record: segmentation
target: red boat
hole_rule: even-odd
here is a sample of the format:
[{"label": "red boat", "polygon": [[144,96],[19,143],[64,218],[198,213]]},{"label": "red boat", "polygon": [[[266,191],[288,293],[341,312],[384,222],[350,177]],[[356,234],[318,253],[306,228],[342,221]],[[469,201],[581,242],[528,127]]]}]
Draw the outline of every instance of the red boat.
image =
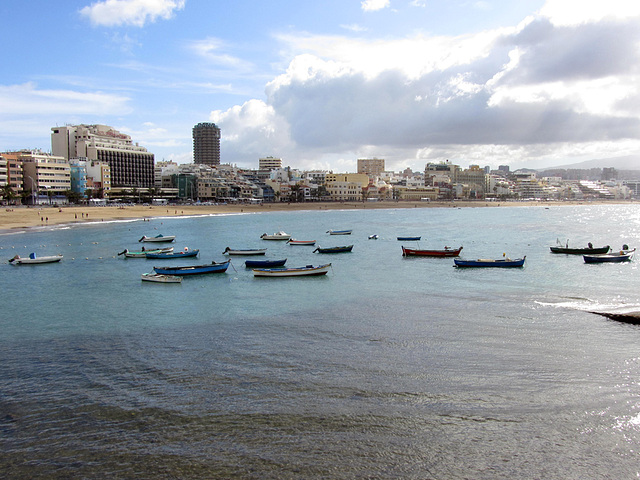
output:
[{"label": "red boat", "polygon": [[438,250],[430,250],[412,249],[403,247],[402,246],[403,256],[418,256],[441,257],[457,257],[460,253],[463,248],[462,246],[456,249],[449,247],[444,246],[444,249]]}]

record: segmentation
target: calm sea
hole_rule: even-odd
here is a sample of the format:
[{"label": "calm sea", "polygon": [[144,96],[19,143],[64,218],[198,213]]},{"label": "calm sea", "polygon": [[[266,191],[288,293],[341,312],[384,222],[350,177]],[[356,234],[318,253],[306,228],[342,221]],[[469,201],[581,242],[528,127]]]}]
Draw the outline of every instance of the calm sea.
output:
[{"label": "calm sea", "polygon": [[[375,478],[431,479],[596,478],[627,479],[640,476],[640,327],[609,320],[586,311],[622,307],[640,310],[640,263],[588,265],[578,256],[552,255],[548,247],[557,243],[640,247],[640,206],[551,206],[526,207],[319,211],[161,219],[62,227],[0,235],[0,289],[3,301],[0,329],[0,477],[5,478],[245,478],[254,479]],[[181,262],[122,258],[117,252],[138,249],[140,236],[160,234],[177,235],[176,248],[200,248],[198,263],[223,260],[223,249],[268,247],[267,258],[287,258],[289,267],[332,262],[332,269],[326,277],[272,279],[254,278],[237,256],[226,274],[187,278],[179,285],[150,284],[139,279],[155,265]],[[421,248],[464,245],[464,258],[527,257],[523,270],[456,270],[452,259],[402,258],[398,235],[422,235]],[[320,246],[355,245],[351,254],[321,255],[306,247],[261,240],[259,235],[283,229],[301,240],[315,239]],[[63,253],[62,263],[36,266],[10,266],[5,260],[34,251],[41,255]],[[328,229],[354,229],[351,236],[328,236]]]}]

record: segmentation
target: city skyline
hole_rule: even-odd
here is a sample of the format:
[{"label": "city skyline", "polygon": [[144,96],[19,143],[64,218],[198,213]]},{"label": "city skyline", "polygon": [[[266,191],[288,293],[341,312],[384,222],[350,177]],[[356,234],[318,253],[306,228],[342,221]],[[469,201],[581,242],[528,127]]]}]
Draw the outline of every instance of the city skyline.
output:
[{"label": "city skyline", "polygon": [[423,170],[426,163],[450,160],[455,163],[540,169],[592,160],[640,155],[639,73],[640,5],[632,1],[579,2],[571,0],[481,1],[372,0],[307,4],[285,0],[269,3],[264,12],[248,1],[214,3],[191,0],[76,0],[59,4],[37,1],[0,6],[8,37],[22,39],[2,46],[4,76],[0,83],[0,151],[37,148],[50,151],[50,128],[67,124],[107,124],[127,134],[155,155],[156,161],[171,160],[181,163],[192,162],[192,127],[210,121],[222,128],[221,162],[256,169],[260,157],[274,156],[300,168],[355,172],[357,158],[385,158],[388,170]]}]

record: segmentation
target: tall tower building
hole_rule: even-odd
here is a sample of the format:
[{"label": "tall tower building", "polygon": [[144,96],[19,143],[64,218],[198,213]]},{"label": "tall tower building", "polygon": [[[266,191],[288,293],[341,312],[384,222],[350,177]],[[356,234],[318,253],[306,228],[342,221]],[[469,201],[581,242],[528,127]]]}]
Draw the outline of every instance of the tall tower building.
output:
[{"label": "tall tower building", "polygon": [[220,165],[220,147],[221,129],[213,123],[199,123],[193,127],[193,158],[195,164],[216,165]]},{"label": "tall tower building", "polygon": [[52,128],[52,148],[53,154],[63,157],[66,161],[73,158],[83,158],[108,164],[110,169],[112,187],[133,188],[148,188],[154,186],[154,154],[149,152],[145,148],[133,143],[129,135],[123,134],[109,126],[103,125],[70,125],[68,126]]}]

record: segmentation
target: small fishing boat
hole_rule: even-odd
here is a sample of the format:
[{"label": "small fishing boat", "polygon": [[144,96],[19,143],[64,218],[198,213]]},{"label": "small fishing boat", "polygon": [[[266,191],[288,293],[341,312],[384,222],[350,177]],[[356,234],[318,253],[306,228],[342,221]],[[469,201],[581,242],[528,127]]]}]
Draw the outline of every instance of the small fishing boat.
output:
[{"label": "small fishing boat", "polygon": [[21,257],[17,255],[9,260],[9,263],[16,265],[29,264],[36,264],[55,263],[61,261],[64,255],[56,254],[58,255],[44,256],[38,257],[35,253],[31,253],[28,257]]},{"label": "small fishing boat", "polygon": [[266,240],[285,241],[290,239],[291,235],[283,231],[279,231],[270,235],[266,233],[263,233],[260,237],[261,239]]},{"label": "small fishing boat", "polygon": [[302,240],[290,239],[286,242],[290,245],[311,246],[315,245],[316,241],[317,240]]},{"label": "small fishing boat", "polygon": [[172,252],[174,249],[174,247],[168,247],[157,249],[150,249],[146,251],[144,247],[139,251],[134,251],[132,252],[127,249],[117,254],[120,255],[124,255],[124,258],[146,258],[146,254],[151,253],[159,253]]},{"label": "small fishing boat", "polygon": [[226,248],[223,253],[223,254],[234,255],[265,255],[267,249],[243,249],[245,250],[239,249],[231,249],[230,247],[226,247]]},{"label": "small fishing boat", "polygon": [[440,257],[457,257],[460,253],[463,248],[462,246],[456,249],[446,246],[442,249],[412,249],[402,246],[402,255],[406,257],[411,256],[417,256]]},{"label": "small fishing boat", "polygon": [[323,265],[317,266],[308,265],[304,267],[291,268],[257,269],[253,269],[253,273],[254,277],[282,277],[305,276],[314,276],[325,275],[331,267],[331,263]]},{"label": "small fishing boat", "polygon": [[583,258],[585,263],[618,263],[631,261],[636,249],[631,249],[633,250],[625,249],[621,250],[617,252],[613,252],[604,254],[590,255],[584,255]]},{"label": "small fishing boat", "polygon": [[421,236],[398,236],[397,239],[399,241],[419,241],[421,238]]},{"label": "small fishing boat", "polygon": [[373,235],[369,235],[368,239],[377,239],[380,237],[376,234],[371,234]]},{"label": "small fishing boat", "polygon": [[287,260],[286,258],[281,260],[249,260],[245,261],[245,266],[248,268],[275,268],[284,266]]},{"label": "small fishing boat", "polygon": [[595,247],[589,242],[588,247],[574,248],[568,246],[568,240],[565,246],[559,245],[550,247],[551,253],[564,254],[583,255],[587,255],[604,254],[608,253],[610,249],[609,245],[601,247]]},{"label": "small fishing boat", "polygon": [[196,257],[199,253],[199,249],[194,249],[190,250],[186,248],[180,251],[174,252],[175,251],[167,252],[147,252],[146,257],[148,259],[168,259],[179,258]]},{"label": "small fishing boat", "polygon": [[202,274],[221,273],[225,272],[230,264],[230,260],[221,263],[213,262],[210,264],[186,266],[166,267],[154,267],[154,272],[159,274],[168,275],[181,275],[181,276]]},{"label": "small fishing boat", "polygon": [[329,233],[331,235],[351,235],[352,231],[353,230],[330,230],[325,233]]},{"label": "small fishing boat", "polygon": [[504,259],[484,259],[470,260],[454,259],[454,263],[456,267],[489,267],[502,268],[523,267],[525,262],[526,256],[522,258],[518,259],[502,258]]},{"label": "small fishing boat", "polygon": [[154,237],[150,237],[144,236],[138,241],[141,242],[154,242],[158,243],[167,242],[172,242],[174,241],[176,237],[174,236],[165,236],[161,234],[158,235]]},{"label": "small fishing boat", "polygon": [[340,253],[351,252],[353,248],[353,245],[350,245],[346,246],[340,246],[325,248],[318,247],[312,252],[314,253],[318,252],[319,253]]},{"label": "small fishing boat", "polygon": [[142,281],[162,283],[181,283],[183,278],[184,277],[173,275],[168,275],[160,274],[153,272],[151,273],[144,273],[140,276]]}]

